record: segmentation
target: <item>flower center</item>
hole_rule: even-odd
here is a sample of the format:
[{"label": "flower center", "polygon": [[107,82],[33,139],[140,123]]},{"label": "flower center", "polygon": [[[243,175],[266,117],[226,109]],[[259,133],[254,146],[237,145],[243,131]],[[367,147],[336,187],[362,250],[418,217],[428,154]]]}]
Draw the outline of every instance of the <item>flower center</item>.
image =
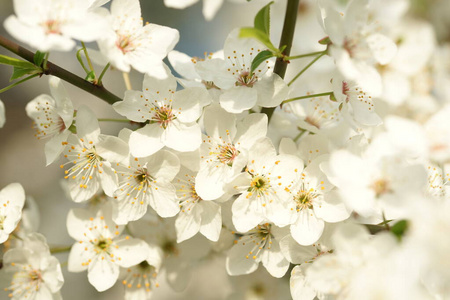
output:
[{"label": "flower center", "polygon": [[175,120],[177,118],[176,117],[173,112],[171,107],[167,106],[163,105],[165,106],[159,107],[155,106],[154,110],[154,114],[151,120],[159,124],[165,129],[167,128],[171,121]]},{"label": "flower center", "polygon": [[60,29],[60,22],[56,20],[49,20],[44,23],[44,27],[46,32],[46,34],[61,34]]},{"label": "flower center", "polygon": [[217,159],[222,163],[226,164],[231,167],[235,158],[239,155],[240,152],[232,145],[230,143],[229,145],[222,146],[224,145],[219,145],[219,154],[217,155]]},{"label": "flower center", "polygon": [[256,73],[251,73],[247,71],[242,71],[244,72],[241,72],[235,84],[237,86],[242,86],[253,87],[253,86],[257,81],[258,77],[254,74]]},{"label": "flower center", "polygon": [[375,191],[376,197],[379,197],[390,192],[391,192],[388,181],[384,179],[379,179],[374,182],[373,183],[371,187]]},{"label": "flower center", "polygon": [[108,251],[109,247],[112,243],[112,240],[110,239],[106,239],[102,238],[104,239],[100,239],[96,245],[95,246],[95,247],[98,252],[107,251]]},{"label": "flower center", "polygon": [[126,54],[128,52],[134,51],[135,49],[131,39],[131,36],[128,35],[128,36],[119,35],[117,40],[116,42],[116,46],[121,50],[123,54]]},{"label": "flower center", "polygon": [[313,200],[318,196],[311,191],[307,191],[301,190],[294,196],[294,200],[296,203],[296,210],[299,211],[306,209],[313,209]]},{"label": "flower center", "polygon": [[270,180],[264,176],[262,175],[257,175],[259,176],[254,176],[251,182],[248,192],[254,192],[261,193],[265,191],[270,188]]}]

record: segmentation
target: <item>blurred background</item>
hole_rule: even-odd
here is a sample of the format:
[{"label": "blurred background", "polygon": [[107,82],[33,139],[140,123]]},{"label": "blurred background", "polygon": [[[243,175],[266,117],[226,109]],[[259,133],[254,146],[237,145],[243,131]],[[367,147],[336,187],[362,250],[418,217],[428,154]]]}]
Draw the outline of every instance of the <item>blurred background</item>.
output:
[{"label": "blurred background", "polygon": [[[24,186],[26,193],[34,198],[41,214],[40,227],[35,229],[45,235],[50,245],[72,245],[74,241],[68,236],[65,224],[68,211],[77,205],[66,197],[60,183],[64,173],[59,166],[62,160],[47,167],[45,165],[44,147],[45,141],[35,139],[31,120],[26,116],[25,105],[35,97],[44,93],[49,94],[48,79],[44,76],[27,82],[0,95],[6,107],[6,124],[0,131],[0,189],[12,182],[19,182]],[[201,12],[202,1],[184,10],[176,10],[165,7],[162,0],[141,0],[142,14],[145,21],[175,28],[180,31],[180,40],[175,49],[191,56],[203,57],[204,52],[213,52],[221,49],[228,32],[237,27],[252,26],[255,13],[269,1],[255,0],[248,3],[236,3],[226,0],[213,21],[206,22]],[[155,290],[154,299],[226,299],[237,282],[228,280],[223,259],[215,259],[209,264],[202,265],[196,270],[195,275],[185,293],[179,294],[171,291],[160,276],[160,288]],[[63,266],[65,281],[62,291],[63,298],[67,300],[90,299],[123,299],[122,284],[116,284],[112,289],[100,294],[87,282],[87,273],[68,273]],[[412,0],[412,13],[431,22],[436,28],[440,43],[450,40],[450,0]],[[119,118],[109,104],[66,83],[66,88],[76,108],[82,104],[86,104],[94,110],[99,118]],[[75,51],[68,53],[52,52],[49,60],[83,77],[83,70],[76,60]],[[121,98],[126,88],[121,73],[109,70],[104,80],[105,87]],[[286,0],[277,0],[273,8],[272,25],[273,43],[277,45]],[[306,48],[305,44],[322,37],[319,24],[303,28],[302,32],[318,32],[301,40],[296,40],[296,44],[299,49]],[[0,22],[13,13],[12,0],[0,0]],[[0,64],[0,88],[7,86],[13,69]],[[315,12],[310,11],[310,1],[301,0],[302,4],[299,11],[300,21],[303,14],[308,19],[316,18]],[[102,133],[115,134],[124,126],[119,123],[102,123]],[[138,91],[141,87],[143,76],[133,71],[130,75],[132,86]],[[58,254],[58,259],[63,263],[67,261],[67,254]],[[1,26],[0,34],[11,38]],[[0,54],[12,55],[5,50],[0,47]],[[0,299],[7,299],[6,294],[2,293]],[[280,294],[280,299],[286,299]]]}]

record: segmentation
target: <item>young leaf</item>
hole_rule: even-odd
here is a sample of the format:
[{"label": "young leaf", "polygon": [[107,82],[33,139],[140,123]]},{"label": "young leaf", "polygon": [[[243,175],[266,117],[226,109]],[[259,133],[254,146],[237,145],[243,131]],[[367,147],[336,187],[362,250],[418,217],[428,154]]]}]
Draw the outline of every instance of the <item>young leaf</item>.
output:
[{"label": "young leaf", "polygon": [[254,38],[261,42],[262,43],[269,49],[274,53],[278,53],[279,51],[272,43],[270,40],[269,36],[264,32],[258,29],[249,27],[243,27],[245,28],[241,28],[239,37],[244,38]]},{"label": "young leaf", "polygon": [[274,2],[272,1],[269,3],[260,10],[255,17],[254,22],[254,28],[258,29],[262,31],[267,34],[270,38],[270,7]]},{"label": "young leaf", "polygon": [[88,73],[85,79],[86,81],[90,82],[94,82],[95,79],[95,75],[94,71],[92,71]]},{"label": "young leaf", "polygon": [[0,55],[0,64],[10,65],[16,67],[24,69],[39,69],[35,65],[27,61],[25,61],[10,57],[2,55]]},{"label": "young leaf", "polygon": [[37,66],[41,66],[44,60],[46,53],[45,53],[38,51],[37,51],[34,56],[33,59],[35,65]]},{"label": "young leaf", "polygon": [[401,220],[391,227],[391,231],[400,241],[402,237],[406,232],[408,228],[408,224],[409,225],[407,220]]},{"label": "young leaf", "polygon": [[26,75],[29,75],[38,74],[42,72],[42,70],[33,68],[34,69],[24,69],[16,67],[14,67],[13,73],[10,79],[10,81],[20,78]]},{"label": "young leaf", "polygon": [[253,73],[261,63],[270,58],[276,55],[272,52],[268,50],[264,50],[259,53],[258,54],[253,60],[251,66],[251,73]]}]

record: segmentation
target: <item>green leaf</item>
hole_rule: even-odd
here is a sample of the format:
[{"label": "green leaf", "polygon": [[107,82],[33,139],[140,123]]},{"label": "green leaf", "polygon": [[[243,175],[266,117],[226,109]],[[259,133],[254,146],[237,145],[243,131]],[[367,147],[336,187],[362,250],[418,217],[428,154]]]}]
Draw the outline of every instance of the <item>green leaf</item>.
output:
[{"label": "green leaf", "polygon": [[270,36],[270,7],[274,2],[272,1],[269,3],[260,10],[255,17],[254,22],[254,28],[258,29],[267,34],[267,36]]},{"label": "green leaf", "polygon": [[44,60],[46,53],[45,53],[38,51],[37,51],[34,56],[33,59],[35,65],[37,66],[41,66]]},{"label": "green leaf", "polygon": [[254,38],[261,42],[262,43],[269,49],[274,53],[279,53],[279,49],[278,49],[274,46],[270,40],[269,36],[264,32],[258,29],[249,27],[243,27],[245,28],[241,28],[239,37],[244,38]]},{"label": "green leaf", "polygon": [[268,50],[264,50],[259,53],[258,54],[253,60],[251,66],[251,73],[253,73],[261,63],[270,58],[276,56],[273,52]]},{"label": "green leaf", "polygon": [[30,75],[42,73],[42,71],[43,70],[34,68],[32,69],[24,69],[16,67],[14,67],[13,73],[10,79],[10,81],[20,78],[26,75]]},{"label": "green leaf", "polygon": [[407,230],[409,225],[407,220],[401,220],[391,227],[391,231],[400,241],[402,237],[406,232]]},{"label": "green leaf", "polygon": [[33,64],[27,61],[25,61],[7,56],[1,55],[0,56],[0,64],[10,65],[16,67],[24,69],[40,69],[37,67]]},{"label": "green leaf", "polygon": [[85,80],[90,82],[94,82],[95,78],[95,74],[94,71],[92,71],[88,73],[85,79]]}]

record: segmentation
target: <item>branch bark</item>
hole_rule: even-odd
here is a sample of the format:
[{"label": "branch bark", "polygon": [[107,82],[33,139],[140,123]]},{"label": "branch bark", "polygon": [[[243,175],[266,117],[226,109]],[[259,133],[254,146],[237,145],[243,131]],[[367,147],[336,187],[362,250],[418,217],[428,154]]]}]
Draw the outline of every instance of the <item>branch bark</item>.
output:
[{"label": "branch bark", "polygon": [[[300,0],[288,0],[282,32],[282,35],[280,41],[279,48],[286,46],[283,52],[283,56],[289,56],[291,51],[296,22],[298,13],[298,9]],[[284,58],[278,58],[275,64],[274,68],[274,72],[284,79],[288,63]],[[276,107],[271,108],[262,108],[261,112],[266,114],[270,122],[270,120]]]},{"label": "branch bark", "polygon": [[[47,67],[44,71],[44,75],[53,75],[105,101],[110,104],[120,101],[123,100],[109,91],[103,86],[93,84],[74,74],[67,70],[62,68],[55,64],[48,62]],[[34,64],[33,57],[34,57],[34,53],[23,47],[22,47],[15,43],[0,35],[0,46],[30,62]]]}]

